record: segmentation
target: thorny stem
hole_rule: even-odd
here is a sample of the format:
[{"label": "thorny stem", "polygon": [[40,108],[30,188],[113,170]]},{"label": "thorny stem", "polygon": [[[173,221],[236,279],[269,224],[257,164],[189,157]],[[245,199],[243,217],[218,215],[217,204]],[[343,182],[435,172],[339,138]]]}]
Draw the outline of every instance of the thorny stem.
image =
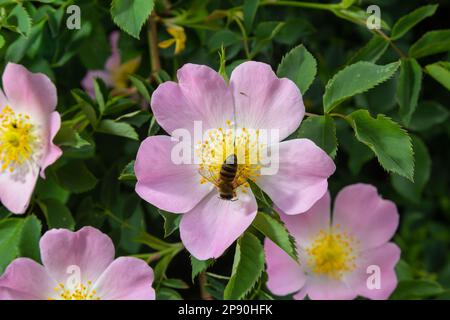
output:
[{"label": "thorny stem", "polygon": [[157,26],[154,13],[152,13],[149,18],[148,21],[148,33],[147,31],[150,56],[151,69],[152,73],[151,76],[152,76],[160,71],[161,67],[160,59],[158,50],[157,27]]}]

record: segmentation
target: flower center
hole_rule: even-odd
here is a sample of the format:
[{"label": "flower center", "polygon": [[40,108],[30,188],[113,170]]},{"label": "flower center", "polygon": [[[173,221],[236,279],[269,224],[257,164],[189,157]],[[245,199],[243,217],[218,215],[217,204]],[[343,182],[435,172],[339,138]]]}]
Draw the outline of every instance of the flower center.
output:
[{"label": "flower center", "polygon": [[31,123],[28,115],[16,114],[9,106],[5,106],[0,114],[0,150],[1,172],[9,168],[9,172],[13,172],[15,168],[22,165],[33,158],[33,152],[36,148],[38,140],[34,132],[34,127]]},{"label": "flower center", "polygon": [[[310,246],[306,248],[306,252],[309,256],[307,263],[313,272],[318,275],[324,275],[333,279],[340,279],[344,274],[353,270],[356,268],[355,260],[356,260],[354,247],[357,242],[354,238],[350,236],[345,232],[341,232],[334,230],[325,231],[321,230]],[[339,229],[338,225],[335,229]]]},{"label": "flower center", "polygon": [[246,128],[238,129],[234,129],[231,121],[227,121],[227,128],[212,129],[208,131],[204,140],[197,145],[196,154],[199,160],[199,172],[202,176],[200,183],[203,184],[208,182],[213,183],[216,187],[220,187],[224,180],[223,174],[224,172],[223,167],[234,155],[238,164],[230,163],[236,166],[236,170],[231,170],[233,173],[229,180],[234,192],[240,185],[247,189],[249,186],[249,180],[255,182],[260,175],[262,150],[267,145],[259,143],[260,137],[259,130],[250,130]]},{"label": "flower center", "polygon": [[54,290],[57,295],[57,299],[49,298],[49,300],[54,300],[58,299],[63,300],[100,300],[100,297],[97,296],[95,290],[92,290],[92,282],[87,280],[87,284],[80,284],[73,289],[70,289],[64,286],[61,282]]}]

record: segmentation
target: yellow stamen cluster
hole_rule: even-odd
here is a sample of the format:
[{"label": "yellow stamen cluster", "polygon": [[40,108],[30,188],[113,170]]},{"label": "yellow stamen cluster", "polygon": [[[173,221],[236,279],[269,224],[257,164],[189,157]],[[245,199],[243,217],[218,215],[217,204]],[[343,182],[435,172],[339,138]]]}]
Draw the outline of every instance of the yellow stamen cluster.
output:
[{"label": "yellow stamen cluster", "polygon": [[237,156],[238,167],[234,184],[236,187],[240,186],[249,187],[248,180],[255,182],[260,175],[261,166],[260,162],[262,155],[261,150],[267,145],[259,143],[259,130],[250,130],[245,128],[234,130],[232,121],[227,121],[227,128],[221,128],[209,130],[205,139],[197,145],[196,154],[199,160],[199,171],[202,176],[200,184],[211,182],[217,186],[220,180],[220,170],[226,159],[233,154]]},{"label": "yellow stamen cluster", "polygon": [[[59,299],[66,300],[100,300],[100,297],[98,297],[96,291],[92,289],[92,282],[88,280],[87,285],[81,284],[75,289],[71,290],[67,288],[61,283],[56,287],[54,289],[55,293],[57,294]],[[55,300],[53,297],[48,300]]]},{"label": "yellow stamen cluster", "polygon": [[348,233],[333,229],[339,229],[339,226],[336,227],[328,231],[321,230],[312,243],[306,250],[308,257],[308,265],[312,272],[318,275],[326,276],[332,279],[341,279],[345,273],[352,271],[356,268],[356,263],[355,246],[359,243]]},{"label": "yellow stamen cluster", "polygon": [[34,133],[34,128],[30,120],[29,116],[21,113],[17,114],[8,106],[5,106],[0,114],[0,151],[1,171],[8,169],[12,173],[17,167],[21,166],[33,157],[33,152],[36,148],[37,142],[38,139]]}]

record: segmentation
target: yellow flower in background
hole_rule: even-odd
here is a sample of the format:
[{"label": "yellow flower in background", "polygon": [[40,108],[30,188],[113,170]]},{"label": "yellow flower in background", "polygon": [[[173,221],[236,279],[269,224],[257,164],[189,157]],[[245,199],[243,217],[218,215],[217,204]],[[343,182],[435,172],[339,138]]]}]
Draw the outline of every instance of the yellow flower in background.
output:
[{"label": "yellow flower in background", "polygon": [[168,39],[163,41],[158,44],[159,47],[165,49],[175,44],[175,53],[176,55],[182,52],[185,48],[186,39],[186,35],[183,27],[179,26],[171,26],[167,27],[167,32],[174,38]]}]

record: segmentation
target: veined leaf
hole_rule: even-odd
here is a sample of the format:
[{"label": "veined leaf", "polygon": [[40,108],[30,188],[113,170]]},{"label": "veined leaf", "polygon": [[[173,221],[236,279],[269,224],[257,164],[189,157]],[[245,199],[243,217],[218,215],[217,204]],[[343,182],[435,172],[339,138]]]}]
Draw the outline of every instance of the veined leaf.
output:
[{"label": "veined leaf", "polygon": [[136,176],[134,170],[135,161],[133,160],[126,165],[120,174],[118,179],[121,181],[136,181]]},{"label": "veined leaf", "polygon": [[279,66],[278,65],[277,75],[280,77],[284,77],[288,78],[296,83],[300,90],[303,96],[304,95],[312,83],[316,75],[317,71],[317,63],[315,59],[312,55],[303,45],[299,45],[284,56]]},{"label": "veined leaf", "polygon": [[323,100],[325,114],[329,112],[346,99],[358,94],[366,91],[391,78],[398,68],[401,62],[395,62],[384,66],[378,65],[368,62],[361,61],[351,65],[338,72],[327,84]]},{"label": "veined leaf", "polygon": [[353,55],[349,60],[348,65],[353,64],[359,61],[366,61],[374,63],[381,57],[386,50],[390,43],[378,35],[374,35],[370,41],[362,48]]},{"label": "veined leaf", "polygon": [[401,64],[400,75],[398,79],[397,90],[397,100],[400,107],[399,113],[405,125],[408,125],[413,114],[416,109],[418,102],[422,81],[422,70],[418,62],[414,59],[404,59]]},{"label": "veined leaf", "polygon": [[138,136],[135,130],[132,126],[127,123],[121,122],[117,122],[113,120],[106,119],[101,121],[99,126],[96,131],[103,133],[127,138],[134,140],[138,140]]},{"label": "veined leaf", "polygon": [[409,51],[409,55],[414,58],[419,58],[439,53],[444,52],[450,51],[450,29],[443,30],[438,30],[430,31],[425,34],[416,42],[412,45]]},{"label": "veined leaf", "polygon": [[19,244],[21,239],[21,234],[25,219],[20,219],[14,218],[0,221],[0,274],[2,274],[5,269],[16,256],[17,256],[19,248]]},{"label": "veined leaf", "polygon": [[336,127],[334,121],[332,117],[328,115],[322,116],[312,116],[303,121],[298,132],[298,138],[306,138],[311,140],[315,143],[332,157],[334,158],[336,154],[337,150]]},{"label": "veined leaf", "polygon": [[445,122],[449,116],[450,112],[444,107],[438,103],[434,101],[422,101],[419,105],[411,120],[409,127],[410,129],[420,131],[424,131],[434,126]]},{"label": "veined leaf", "polygon": [[30,215],[25,219],[22,231],[21,239],[19,245],[19,255],[22,257],[27,257],[39,262],[40,260],[40,252],[39,243],[41,235],[41,231],[42,225],[39,219],[34,215]]},{"label": "veined leaf", "polygon": [[278,246],[282,249],[290,256],[295,260],[299,260],[298,259],[295,240],[289,233],[282,222],[269,215],[265,213],[259,212],[256,217],[252,224],[253,226],[265,236],[274,242]]},{"label": "veined leaf", "polygon": [[231,300],[244,298],[249,291],[254,287],[261,275],[264,269],[264,252],[263,247],[258,238],[247,231],[237,242],[231,277],[224,291],[224,299]]},{"label": "veined leaf", "polygon": [[412,141],[414,153],[415,164],[414,179],[414,183],[401,176],[394,174],[391,175],[391,181],[393,186],[397,192],[409,200],[415,203],[420,202],[422,192],[430,176],[431,166],[431,159],[426,146],[420,138],[416,136],[412,136]]},{"label": "veined leaf", "polygon": [[153,9],[154,5],[154,0],[113,0],[111,7],[111,14],[114,22],[123,30],[135,38],[139,39],[140,30],[150,15]]},{"label": "veined leaf", "polygon": [[435,5],[429,5],[423,6],[415,10],[400,18],[395,24],[392,29],[391,38],[392,40],[396,40],[400,38],[405,34],[412,28],[417,24],[426,18],[432,16],[435,12],[438,6],[437,4]]},{"label": "veined leaf", "polygon": [[215,262],[215,260],[213,259],[203,260],[199,260],[192,256],[191,255],[190,261],[191,259],[192,273],[192,281],[194,281],[195,277],[202,272],[203,272]]},{"label": "veined leaf", "polygon": [[411,139],[405,130],[401,128],[398,124],[386,116],[379,114],[376,118],[372,118],[367,110],[357,110],[346,117],[351,123],[354,130],[356,138],[361,142],[367,145],[374,152],[383,168],[389,171],[394,172],[413,181],[414,175],[414,160]]}]

